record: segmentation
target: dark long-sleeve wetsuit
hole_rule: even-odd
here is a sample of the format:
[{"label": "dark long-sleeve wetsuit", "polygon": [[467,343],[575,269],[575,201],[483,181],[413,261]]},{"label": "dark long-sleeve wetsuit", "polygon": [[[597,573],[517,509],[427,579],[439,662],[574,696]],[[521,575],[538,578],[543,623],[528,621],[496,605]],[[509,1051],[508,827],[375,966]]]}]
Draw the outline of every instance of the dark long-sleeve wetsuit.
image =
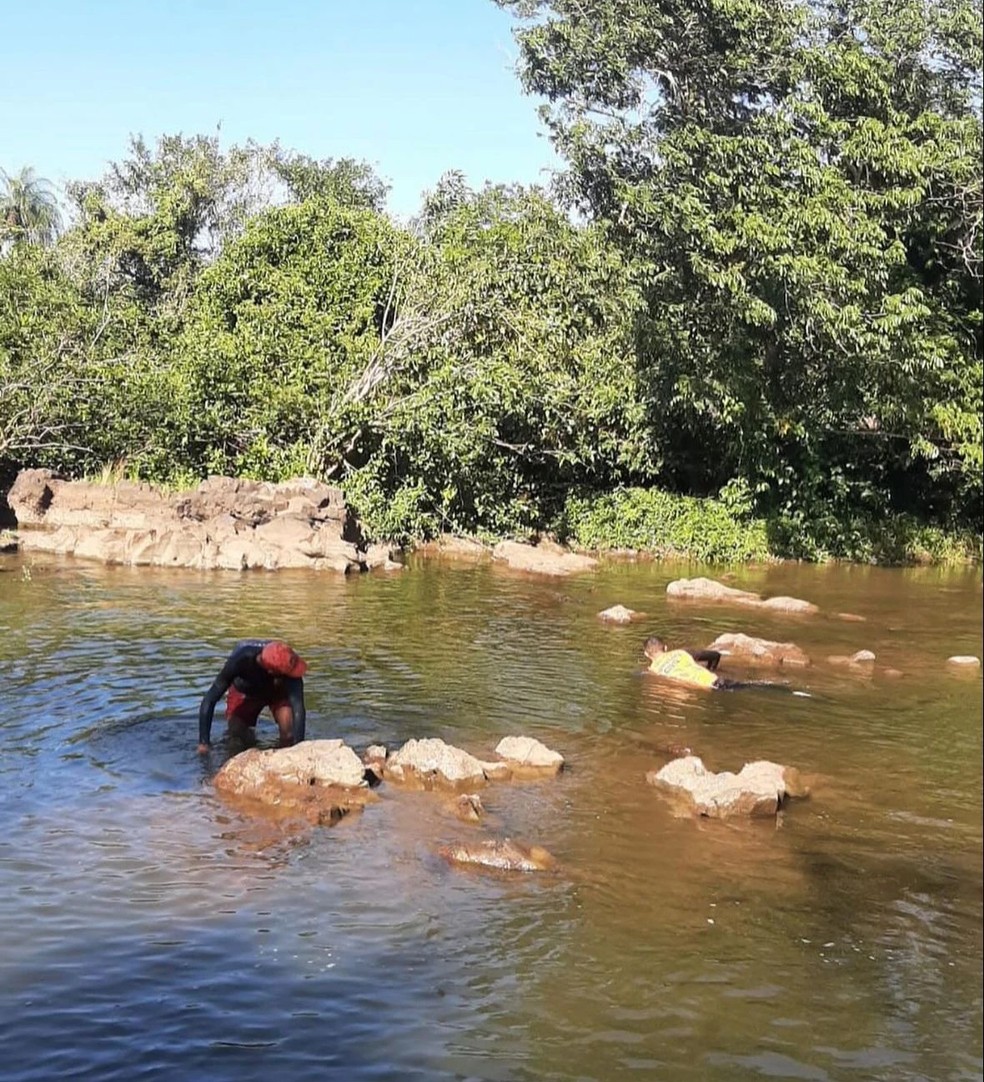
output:
[{"label": "dark long-sleeve wetsuit", "polygon": [[306,714],[303,691],[303,679],[278,676],[270,673],[260,665],[257,659],[268,640],[249,640],[237,644],[201,701],[199,712],[199,744],[209,744],[215,706],[232,686],[248,699],[260,700],[266,704],[279,700],[286,700],[290,705],[293,716],[292,737],[295,744],[304,741]]}]

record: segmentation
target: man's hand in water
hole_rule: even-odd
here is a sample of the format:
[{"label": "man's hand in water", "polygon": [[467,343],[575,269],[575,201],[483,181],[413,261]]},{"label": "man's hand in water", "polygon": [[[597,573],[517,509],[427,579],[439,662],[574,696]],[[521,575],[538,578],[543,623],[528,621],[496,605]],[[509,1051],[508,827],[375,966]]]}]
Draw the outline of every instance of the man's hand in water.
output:
[{"label": "man's hand in water", "polygon": [[210,745],[207,743],[199,743],[197,747],[197,753],[200,755],[206,755],[210,750]]}]

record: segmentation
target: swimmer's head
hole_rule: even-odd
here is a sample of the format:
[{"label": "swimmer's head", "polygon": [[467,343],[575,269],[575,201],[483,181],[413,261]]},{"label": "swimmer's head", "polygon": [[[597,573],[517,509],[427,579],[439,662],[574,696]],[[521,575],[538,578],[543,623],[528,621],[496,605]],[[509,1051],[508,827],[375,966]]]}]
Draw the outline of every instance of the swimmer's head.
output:
[{"label": "swimmer's head", "polygon": [[666,645],[658,636],[652,636],[646,640],[644,647],[644,652],[647,657],[652,659],[668,650]]},{"label": "swimmer's head", "polygon": [[299,678],[303,676],[307,669],[307,665],[288,644],[278,640],[267,643],[260,652],[258,656],[259,664],[265,669],[272,674],[285,677]]}]

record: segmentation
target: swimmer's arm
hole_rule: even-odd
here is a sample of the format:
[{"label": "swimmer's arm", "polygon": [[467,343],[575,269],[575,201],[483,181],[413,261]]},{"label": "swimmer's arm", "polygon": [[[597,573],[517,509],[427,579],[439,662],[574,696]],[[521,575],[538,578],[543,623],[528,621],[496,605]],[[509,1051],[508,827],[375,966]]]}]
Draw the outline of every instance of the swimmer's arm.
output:
[{"label": "swimmer's arm", "polygon": [[295,745],[303,741],[305,736],[306,720],[306,712],[303,689],[303,679],[297,678],[287,680],[287,696],[292,712],[292,738]]},{"label": "swimmer's arm", "polygon": [[693,659],[697,662],[705,665],[712,672],[716,671],[720,663],[722,655],[718,651],[707,649],[695,650],[688,651]]},{"label": "swimmer's arm", "polygon": [[255,653],[255,646],[239,646],[230,655],[201,701],[199,712],[199,735],[198,752],[204,754],[209,749],[210,735],[216,705],[232,684],[241,663],[251,650]]}]

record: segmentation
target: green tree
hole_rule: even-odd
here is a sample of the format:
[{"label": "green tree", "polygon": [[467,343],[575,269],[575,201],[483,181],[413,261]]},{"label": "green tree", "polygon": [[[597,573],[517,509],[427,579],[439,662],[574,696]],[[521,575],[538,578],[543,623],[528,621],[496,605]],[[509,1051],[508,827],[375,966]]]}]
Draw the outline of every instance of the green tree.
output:
[{"label": "green tree", "polygon": [[549,100],[543,112],[558,147],[572,165],[564,196],[588,214],[612,223],[614,238],[640,266],[649,312],[640,342],[639,375],[662,481],[684,491],[707,493],[737,479],[749,484],[761,509],[801,522],[825,507],[877,517],[890,509],[981,522],[981,219],[980,0],[959,0],[949,5],[907,0],[889,6],[868,0],[823,3],[716,0],[699,4],[662,0],[501,0],[521,17],[524,84]]},{"label": "green tree", "polygon": [[0,196],[0,251],[5,246],[23,242],[47,245],[54,242],[61,224],[61,216],[56,195],[50,181],[36,175],[33,169],[25,167],[15,174],[10,174],[0,169],[0,180],[3,186]]},{"label": "green tree", "polygon": [[607,485],[648,471],[632,360],[634,323],[641,299],[623,260],[607,241],[603,227],[576,228],[536,189],[493,187],[474,194],[454,174],[426,201],[424,219],[427,240],[415,260],[403,269],[395,317],[360,392],[363,403],[363,465],[348,472],[347,488],[380,532],[421,534],[440,530],[524,532],[545,528],[558,513],[571,485]]},{"label": "green tree", "polygon": [[286,185],[291,201],[302,202],[312,198],[326,199],[347,207],[373,210],[379,213],[383,212],[389,188],[368,163],[349,158],[319,160],[294,152],[285,152],[276,144],[266,152],[267,164],[276,178]]},{"label": "green tree", "polygon": [[170,461],[184,461],[192,469],[277,479],[306,471],[338,476],[346,446],[358,445],[358,396],[351,391],[373,359],[392,311],[395,267],[401,249],[410,240],[372,210],[345,207],[333,200],[313,197],[304,203],[271,209],[253,217],[245,229],[202,274],[192,299],[184,333],[176,338],[166,366],[174,387],[173,413],[181,420],[172,434],[179,442],[162,441],[159,450]]}]

